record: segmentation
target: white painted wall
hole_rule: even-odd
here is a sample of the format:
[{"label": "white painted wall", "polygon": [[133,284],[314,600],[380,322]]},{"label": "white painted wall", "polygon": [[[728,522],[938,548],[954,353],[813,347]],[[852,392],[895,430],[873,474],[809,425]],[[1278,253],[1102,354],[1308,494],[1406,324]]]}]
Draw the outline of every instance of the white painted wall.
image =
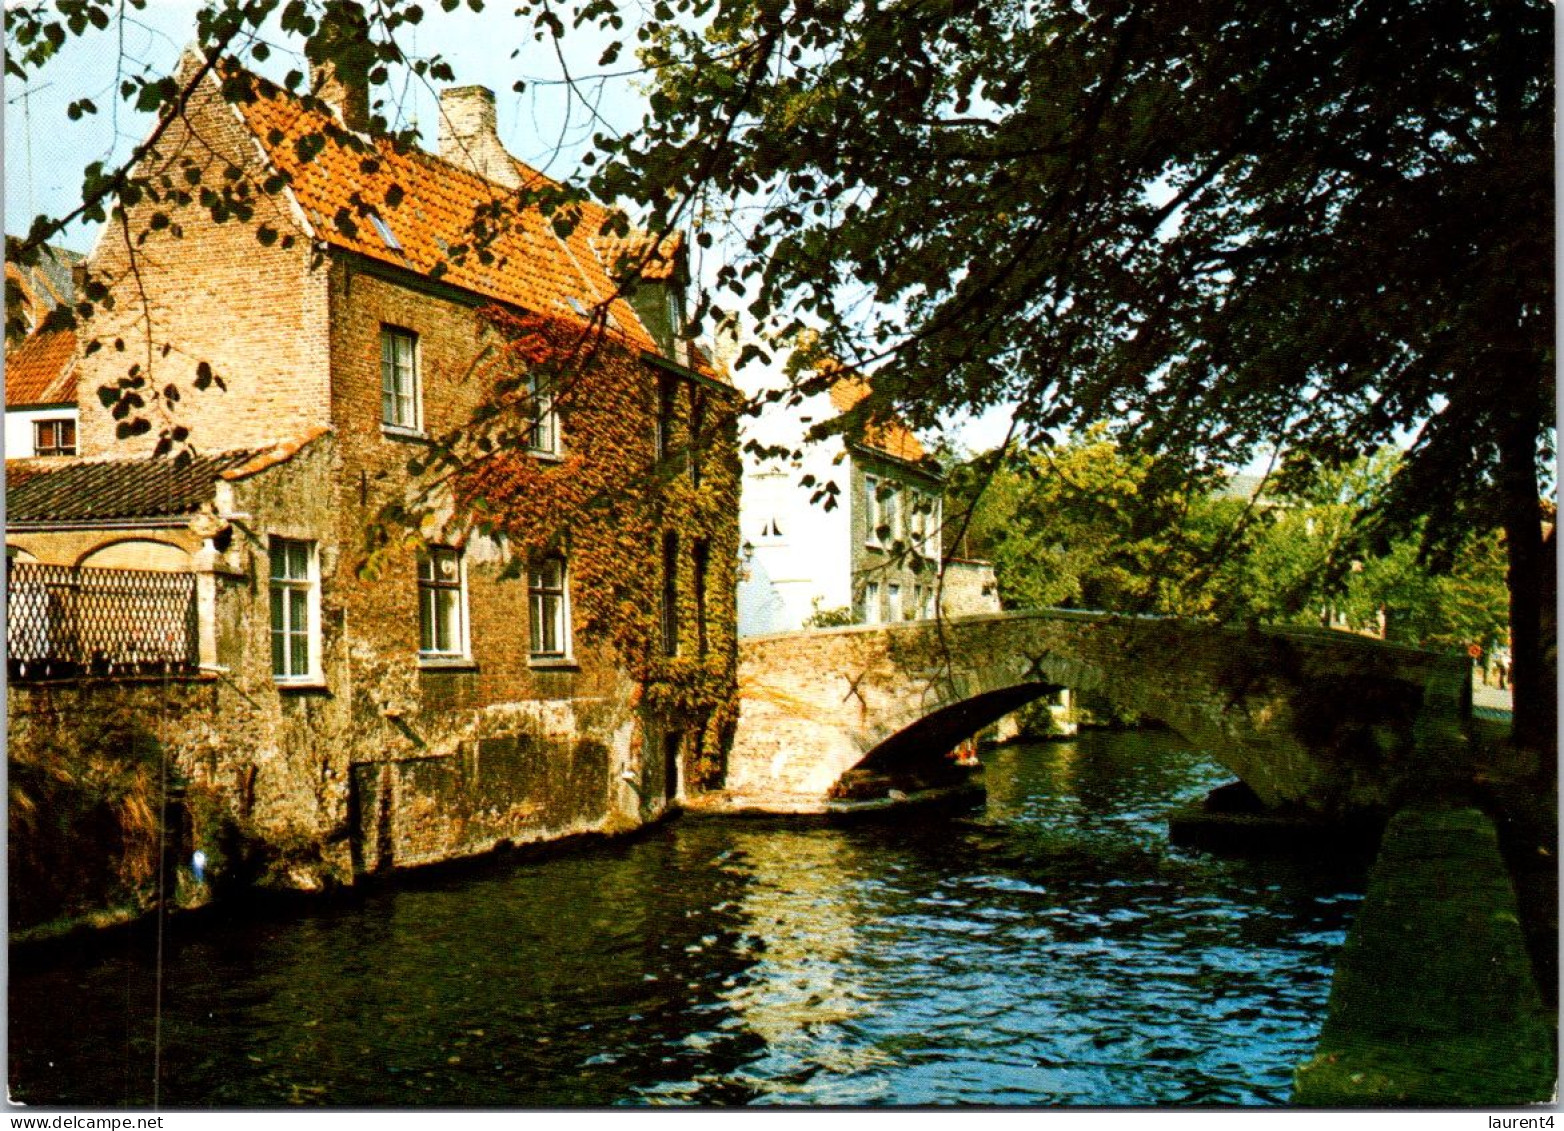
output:
[{"label": "white painted wall", "polygon": [[[739,632],[741,636],[798,630],[816,610],[851,608],[850,467],[839,438],[808,444],[804,437],[812,425],[835,416],[828,394],[819,394],[791,407],[781,402],[767,405],[760,415],[743,419],[740,444],[752,441],[799,451],[799,458],[761,458],[744,453],[740,522],[741,541],[746,557],[739,593]],[[736,376],[736,383],[749,395],[786,385],[776,368],[752,366]],[[832,480],[840,490],[834,509],[810,500],[823,484]]]},{"label": "white painted wall", "polygon": [[838,505],[830,510],[810,499],[817,488],[802,486],[801,479],[812,474],[818,484],[846,473],[847,463],[834,464],[831,452],[823,446],[808,451],[802,461],[751,463],[746,465],[741,522],[741,540],[755,566],[752,582],[763,577],[776,602],[765,627],[754,626],[754,631],[791,631],[803,627],[803,622],[817,611],[851,607],[851,553],[849,511],[845,490]]},{"label": "white painted wall", "polygon": [[7,409],[5,415],[4,440],[4,457],[10,459],[30,457],[34,455],[34,422],[39,420],[68,419],[79,424],[78,412],[75,406],[56,406],[47,408]]}]

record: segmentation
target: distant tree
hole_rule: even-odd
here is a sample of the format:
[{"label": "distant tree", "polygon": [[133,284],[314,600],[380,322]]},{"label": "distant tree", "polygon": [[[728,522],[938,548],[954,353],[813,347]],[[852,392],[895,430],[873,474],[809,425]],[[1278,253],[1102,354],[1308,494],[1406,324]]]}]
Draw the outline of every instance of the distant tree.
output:
[{"label": "distant tree", "polygon": [[850,626],[856,622],[851,607],[821,608],[821,599],[817,597],[814,601],[812,613],[802,622],[802,628],[826,628]]},{"label": "distant tree", "polygon": [[1326,624],[1383,634],[1391,641],[1442,650],[1461,650],[1474,643],[1485,646],[1503,638],[1508,613],[1502,534],[1492,526],[1474,531],[1436,564],[1421,553],[1420,530],[1386,541],[1371,526],[1384,494],[1393,490],[1402,462],[1397,452],[1387,449],[1317,479],[1305,490],[1268,499],[1266,524],[1240,558],[1223,568],[1232,591],[1242,594],[1247,618],[1279,623]]},{"label": "distant tree", "polygon": [[951,478],[949,508],[959,531],[966,511],[965,538],[971,552],[993,560],[1002,600],[1007,608],[1069,607],[1191,616],[1226,612],[1218,567],[1234,552],[1231,543],[1240,537],[1245,509],[1242,501],[1160,484],[1150,457],[1123,451],[1099,425],[1063,445],[987,455],[956,468]]},{"label": "distant tree", "polygon": [[1323,625],[1379,634],[1394,642],[1449,651],[1502,641],[1508,612],[1502,535],[1494,529],[1473,533],[1437,572],[1421,553],[1417,531],[1380,547],[1367,522],[1402,464],[1398,454],[1388,449],[1312,481],[1308,489],[1245,500],[1223,491],[1150,493],[1159,479],[1149,459],[1121,451],[1100,427],[1065,445],[973,460],[952,470],[952,507],[959,512],[975,497],[965,534],[972,551],[993,559],[1003,601],[1008,608],[1069,607],[1201,616],[1279,624]]}]

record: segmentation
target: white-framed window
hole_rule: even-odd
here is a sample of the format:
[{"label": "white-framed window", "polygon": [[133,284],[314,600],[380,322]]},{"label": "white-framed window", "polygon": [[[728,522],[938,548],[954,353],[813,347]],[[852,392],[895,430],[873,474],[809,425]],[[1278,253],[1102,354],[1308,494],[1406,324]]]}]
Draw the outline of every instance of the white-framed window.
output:
[{"label": "white-framed window", "polygon": [[421,428],[420,388],[417,335],[411,331],[391,326],[382,326],[380,335],[382,380],[382,424],[388,428],[417,431]]},{"label": "white-framed window", "polygon": [[684,329],[683,298],[680,287],[668,285],[664,287],[665,314],[670,331],[670,339],[673,344],[673,350],[677,360],[683,360],[680,338]]},{"label": "white-framed window", "polygon": [[937,585],[923,586],[920,603],[920,619],[934,619],[936,615],[935,610],[935,598],[937,591]]},{"label": "white-framed window", "polygon": [[560,453],[560,434],[559,423],[552,390],[547,379],[529,373],[526,378],[526,405],[531,423],[525,438],[525,446],[534,453],[553,456]]},{"label": "white-framed window", "polygon": [[908,545],[922,556],[932,558],[937,556],[933,549],[938,501],[938,497],[919,491],[910,491],[908,519]]},{"label": "white-framed window", "polygon": [[418,573],[420,656],[432,658],[465,657],[468,645],[464,562],[458,549],[432,546],[419,556]]},{"label": "white-framed window", "polygon": [[897,622],[903,620],[903,607],[901,586],[896,583],[889,583],[887,587],[887,620],[893,622]]},{"label": "white-framed window", "polygon": [[568,577],[565,559],[561,555],[551,554],[534,565],[529,572],[530,622],[531,655],[535,659],[565,659],[570,656],[571,648]]},{"label": "white-framed window", "polygon": [[862,624],[877,624],[881,622],[880,586],[878,582],[865,582],[863,593]]},{"label": "white-framed window", "polygon": [[866,476],[864,482],[864,510],[866,527],[865,540],[868,545],[877,546],[881,543],[879,532],[883,523],[880,490],[880,480],[873,476]]},{"label": "white-framed window", "polygon": [[33,426],[34,438],[34,454],[38,456],[74,456],[76,452],[76,422],[69,418],[36,419]]},{"label": "white-framed window", "polygon": [[273,675],[280,683],[315,680],[317,671],[319,611],[315,543],[272,536],[268,541],[270,573],[271,650]]}]

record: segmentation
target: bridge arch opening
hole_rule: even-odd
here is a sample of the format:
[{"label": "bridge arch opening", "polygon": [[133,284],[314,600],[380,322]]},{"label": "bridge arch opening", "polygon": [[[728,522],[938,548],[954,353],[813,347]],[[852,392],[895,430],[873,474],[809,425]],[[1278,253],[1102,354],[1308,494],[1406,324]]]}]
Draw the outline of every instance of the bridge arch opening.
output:
[{"label": "bridge arch opening", "polygon": [[[1246,784],[1264,806],[1298,808],[1326,818],[1382,809],[1400,791],[1417,786],[1428,765],[1458,764],[1466,748],[1462,723],[1468,674],[1465,661],[1331,634],[1058,611],[961,617],[940,625],[863,626],[747,639],[742,646],[740,674],[742,705],[725,788],[732,798],[816,805],[832,798],[874,796],[865,778],[878,777],[879,795],[909,786],[891,780],[937,774],[952,747],[1009,712],[1065,686],[1162,723]],[[867,790],[848,790],[856,777]]]},{"label": "bridge arch opening", "polygon": [[[1064,690],[1079,691],[1060,683],[1033,679],[1018,684],[982,691],[936,708],[910,722],[872,748],[862,759],[843,773],[832,794],[840,799],[866,797],[889,788],[913,789],[932,788],[962,780],[967,771],[954,757],[957,748],[1006,716],[1030,704],[1053,698]],[[1134,710],[1148,721],[1163,722],[1141,712],[1134,705],[1103,696],[1120,709]],[[1189,743],[1194,741],[1175,727],[1168,727]],[[1224,764],[1224,768],[1236,775],[1237,771]],[[1207,756],[1223,764],[1213,753]]]}]

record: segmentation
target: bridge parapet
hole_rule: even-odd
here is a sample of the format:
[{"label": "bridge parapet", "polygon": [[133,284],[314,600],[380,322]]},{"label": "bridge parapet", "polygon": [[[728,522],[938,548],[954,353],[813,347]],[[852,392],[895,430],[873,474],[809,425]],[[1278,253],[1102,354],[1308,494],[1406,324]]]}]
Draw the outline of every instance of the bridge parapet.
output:
[{"label": "bridge parapet", "polygon": [[766,636],[741,641],[741,718],[729,763],[728,790],[736,794],[824,797],[848,770],[906,767],[943,756],[950,746],[1033,698],[1060,686],[1101,693],[1121,705],[1164,721],[1232,770],[1271,806],[1292,806],[1327,815],[1385,807],[1427,775],[1457,772],[1464,750],[1464,721],[1471,705],[1467,661],[1327,630],[1220,626],[1202,622],[1048,609]]}]

